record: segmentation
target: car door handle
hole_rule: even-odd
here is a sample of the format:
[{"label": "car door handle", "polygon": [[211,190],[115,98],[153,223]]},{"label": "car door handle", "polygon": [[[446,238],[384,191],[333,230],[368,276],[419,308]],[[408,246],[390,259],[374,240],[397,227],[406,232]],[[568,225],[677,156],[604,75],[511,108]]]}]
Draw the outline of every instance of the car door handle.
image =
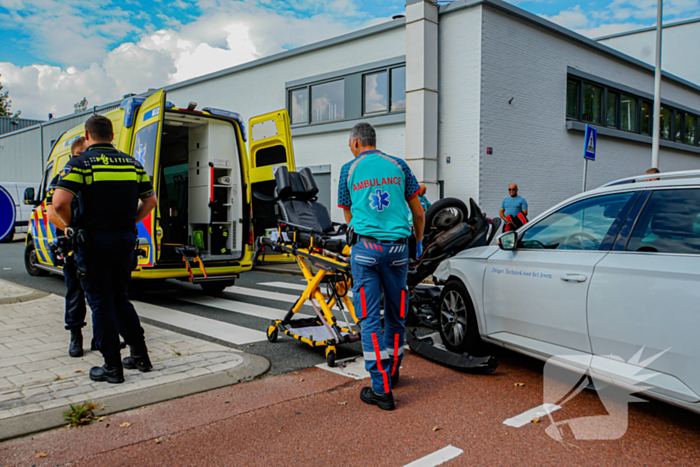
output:
[{"label": "car door handle", "polygon": [[586,275],[578,274],[566,274],[561,277],[561,280],[569,282],[584,282],[588,279]]}]

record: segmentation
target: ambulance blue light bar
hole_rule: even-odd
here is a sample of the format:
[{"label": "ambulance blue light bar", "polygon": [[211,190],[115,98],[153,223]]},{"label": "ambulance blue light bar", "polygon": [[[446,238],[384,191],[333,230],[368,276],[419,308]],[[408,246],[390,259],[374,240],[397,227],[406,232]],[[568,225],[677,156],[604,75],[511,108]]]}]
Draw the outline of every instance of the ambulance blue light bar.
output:
[{"label": "ambulance blue light bar", "polygon": [[228,111],[224,110],[206,107],[201,110],[209,113],[213,115],[220,116],[233,119],[238,123],[241,130],[242,137],[245,142],[247,142],[245,127],[242,119],[241,115],[235,112]]},{"label": "ambulance blue light bar", "polygon": [[125,99],[120,106],[120,108],[125,110],[124,119],[123,123],[125,128],[131,128],[135,121],[136,109],[141,106],[146,99],[142,97],[130,97]]}]

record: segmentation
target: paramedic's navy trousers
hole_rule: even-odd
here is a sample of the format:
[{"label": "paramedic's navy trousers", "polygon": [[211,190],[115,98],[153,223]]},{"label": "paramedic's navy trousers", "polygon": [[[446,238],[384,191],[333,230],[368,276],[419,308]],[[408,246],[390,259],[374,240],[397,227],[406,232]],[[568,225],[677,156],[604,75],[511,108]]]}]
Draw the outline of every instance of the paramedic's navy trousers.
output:
[{"label": "paramedic's navy trousers", "polygon": [[134,263],[136,239],[134,233],[104,232],[91,232],[88,237],[89,242],[88,247],[76,253],[76,263],[78,268],[86,271],[86,276],[81,282],[92,312],[94,337],[97,345],[105,359],[118,356],[120,352],[119,333],[130,347],[144,345],[144,332],[135,309],[128,299],[127,289]]},{"label": "paramedic's navy trousers", "polygon": [[[374,243],[360,241],[352,247],[351,262],[353,278],[353,297],[356,316],[360,321],[362,344],[366,368],[371,376],[372,388],[376,394],[385,394],[391,392],[391,376],[400,366],[403,356],[405,319],[408,308],[409,293],[407,287],[407,279],[409,255],[407,245],[390,242]],[[384,332],[381,326],[380,304],[382,287],[384,291]]]}]

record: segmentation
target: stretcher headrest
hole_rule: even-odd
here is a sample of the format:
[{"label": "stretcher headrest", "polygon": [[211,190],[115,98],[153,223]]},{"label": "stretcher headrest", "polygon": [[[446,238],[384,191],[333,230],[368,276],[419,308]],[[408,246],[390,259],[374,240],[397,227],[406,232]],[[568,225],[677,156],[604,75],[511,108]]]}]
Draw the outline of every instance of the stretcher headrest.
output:
[{"label": "stretcher headrest", "polygon": [[284,201],[292,199],[301,200],[311,200],[317,196],[319,190],[312,173],[309,168],[305,168],[298,172],[290,172],[285,165],[278,168],[275,174],[275,179],[277,187],[277,193],[280,200]]}]

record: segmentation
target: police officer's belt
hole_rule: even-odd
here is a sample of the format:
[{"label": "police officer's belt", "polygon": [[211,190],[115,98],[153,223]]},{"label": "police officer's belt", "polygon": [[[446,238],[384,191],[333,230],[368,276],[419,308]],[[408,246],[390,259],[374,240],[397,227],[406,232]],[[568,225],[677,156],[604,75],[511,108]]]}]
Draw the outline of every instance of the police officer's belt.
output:
[{"label": "police officer's belt", "polygon": [[359,235],[358,240],[358,241],[376,243],[380,243],[384,244],[388,243],[399,244],[407,244],[408,239],[407,238],[403,238],[396,240],[380,240],[373,237],[361,235]]}]

